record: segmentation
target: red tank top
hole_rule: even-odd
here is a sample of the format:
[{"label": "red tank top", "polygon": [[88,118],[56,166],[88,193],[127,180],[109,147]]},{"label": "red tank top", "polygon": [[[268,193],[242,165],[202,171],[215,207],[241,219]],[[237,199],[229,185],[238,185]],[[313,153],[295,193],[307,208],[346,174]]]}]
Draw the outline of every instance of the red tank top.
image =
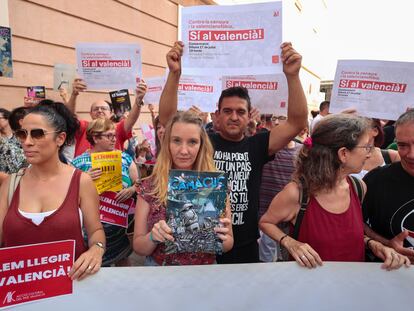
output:
[{"label": "red tank top", "polygon": [[67,194],[61,206],[54,212],[50,215],[44,218],[43,222],[38,225],[34,224],[31,220],[25,217],[18,211],[20,191],[20,183],[14,193],[11,203],[4,220],[3,225],[3,236],[2,247],[8,247],[17,246],[40,243],[57,241],[70,239],[75,241],[75,259],[77,259],[81,254],[87,250],[82,234],[79,213],[79,192],[80,178],[82,173],[79,169],[74,171]]},{"label": "red tank top", "polygon": [[320,256],[323,261],[338,261],[361,262],[365,261],[365,254],[364,235],[362,211],[360,202],[358,196],[350,182],[349,178],[347,178],[350,191],[350,204],[348,209],[344,212],[340,214],[334,214],[324,209],[312,195],[310,199],[308,206],[301,224],[298,240],[304,243],[308,243]]}]

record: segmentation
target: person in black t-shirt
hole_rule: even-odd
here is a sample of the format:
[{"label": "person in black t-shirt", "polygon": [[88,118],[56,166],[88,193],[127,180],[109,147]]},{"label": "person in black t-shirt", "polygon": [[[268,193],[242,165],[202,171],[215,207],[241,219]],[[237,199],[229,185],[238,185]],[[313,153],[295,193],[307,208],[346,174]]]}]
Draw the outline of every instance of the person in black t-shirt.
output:
[{"label": "person in black t-shirt", "polygon": [[385,245],[392,247],[401,254],[409,257],[413,265],[414,261],[414,150],[414,109],[401,115],[395,124],[395,129],[398,152],[401,158],[401,162],[397,162],[384,167],[378,167],[367,174],[364,179],[368,190],[363,205],[364,218],[367,224],[365,228],[366,234],[372,238],[379,241]]},{"label": "person in black t-shirt", "polygon": [[[209,136],[215,149],[214,158],[217,169],[228,173],[230,182],[230,196],[234,237],[234,246],[231,251],[217,258],[217,263],[246,263],[259,261],[257,240],[258,236],[258,212],[259,190],[263,165],[274,157],[275,152],[281,149],[303,129],[307,126],[307,102],[299,78],[299,71],[301,67],[301,55],[296,52],[290,43],[283,43],[281,47],[282,51],[283,70],[287,79],[289,100],[288,105],[288,120],[276,129],[266,133],[259,133],[250,137],[245,137],[245,131],[251,115],[251,104],[247,89],[240,87],[235,87],[224,90],[220,97],[215,115],[219,125],[220,132]],[[183,42],[176,42],[167,55],[167,60],[169,71],[166,84],[160,99],[159,114],[160,122],[165,125],[177,110],[177,94],[179,81],[181,73],[181,57],[183,50]]]}]

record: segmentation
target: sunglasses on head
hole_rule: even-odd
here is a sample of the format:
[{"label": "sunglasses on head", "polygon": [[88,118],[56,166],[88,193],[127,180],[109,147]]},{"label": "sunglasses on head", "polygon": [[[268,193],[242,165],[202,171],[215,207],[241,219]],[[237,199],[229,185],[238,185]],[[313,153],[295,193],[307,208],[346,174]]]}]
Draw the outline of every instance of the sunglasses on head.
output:
[{"label": "sunglasses on head", "polygon": [[48,131],[38,128],[40,129],[32,129],[29,131],[25,129],[19,129],[15,131],[15,134],[18,139],[22,141],[25,141],[27,138],[29,134],[31,138],[37,140],[41,139],[45,137],[45,135],[52,133],[57,133],[60,131]]}]

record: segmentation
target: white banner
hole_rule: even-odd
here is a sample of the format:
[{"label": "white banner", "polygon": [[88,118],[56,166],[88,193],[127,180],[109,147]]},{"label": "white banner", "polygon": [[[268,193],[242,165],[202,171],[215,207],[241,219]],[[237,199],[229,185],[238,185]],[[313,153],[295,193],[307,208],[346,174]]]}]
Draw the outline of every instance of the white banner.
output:
[{"label": "white banner", "polygon": [[206,68],[209,74],[226,75],[271,74],[283,72],[280,58],[282,38],[282,2],[268,2],[270,3],[224,6],[195,6],[182,8],[181,15],[181,38],[185,45],[182,61],[183,73],[187,75],[201,75],[206,74]]},{"label": "white banner", "polygon": [[413,303],[414,268],[404,268],[394,271],[387,271],[380,268],[380,264],[356,263],[341,263],[325,262],[323,266],[311,270],[301,267],[296,262],[274,263],[198,266],[142,267],[102,268],[98,273],[83,280],[74,282],[74,294],[35,302],[28,305],[15,306],[13,310],[40,310],[44,311],[55,310],[63,311],[84,310],[139,310],[144,306],[146,310],[178,310],[182,311],[193,310],[273,310],[306,311],[310,310],[325,311],[338,311],[361,310],[367,311],[392,310],[411,310]]},{"label": "white banner", "polygon": [[330,108],[330,112],[336,113],[348,108],[355,108],[359,115],[382,119],[395,120],[409,108],[414,108],[414,63],[404,62],[376,61],[368,60],[339,60],[338,62],[332,94]]},{"label": "white banner", "polygon": [[154,104],[158,105],[159,103],[160,97],[165,84],[166,80],[165,76],[160,77],[146,78],[145,81],[147,85],[147,91],[145,95],[144,100],[146,104]]},{"label": "white banner", "polygon": [[137,79],[141,77],[142,66],[141,61],[141,52],[139,44],[113,43],[76,43],[77,67],[78,73],[87,83],[88,89],[103,90],[135,89]]},{"label": "white banner", "polygon": [[217,103],[221,93],[221,86],[219,77],[207,76],[187,76],[183,75],[185,76],[181,76],[178,88],[178,110],[185,110],[190,109],[192,105],[199,107],[201,111],[206,112],[214,112],[217,107]]},{"label": "white banner", "polygon": [[223,89],[239,86],[244,87],[248,90],[251,100],[252,106],[257,108],[261,114],[272,114],[280,116],[287,116],[288,91],[286,78],[284,74],[279,74],[277,75],[242,76],[227,76],[222,78],[222,85]]}]

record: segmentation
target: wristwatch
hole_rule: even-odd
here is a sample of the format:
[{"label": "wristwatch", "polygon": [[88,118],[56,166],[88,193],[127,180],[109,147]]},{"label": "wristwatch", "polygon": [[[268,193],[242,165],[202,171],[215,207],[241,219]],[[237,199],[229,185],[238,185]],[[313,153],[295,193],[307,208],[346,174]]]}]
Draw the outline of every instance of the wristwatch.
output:
[{"label": "wristwatch", "polygon": [[137,105],[142,107],[143,105],[144,107],[144,100],[141,100],[141,102],[137,103]]},{"label": "wristwatch", "polygon": [[105,253],[106,249],[106,248],[102,242],[96,242],[95,245],[102,249]]}]

